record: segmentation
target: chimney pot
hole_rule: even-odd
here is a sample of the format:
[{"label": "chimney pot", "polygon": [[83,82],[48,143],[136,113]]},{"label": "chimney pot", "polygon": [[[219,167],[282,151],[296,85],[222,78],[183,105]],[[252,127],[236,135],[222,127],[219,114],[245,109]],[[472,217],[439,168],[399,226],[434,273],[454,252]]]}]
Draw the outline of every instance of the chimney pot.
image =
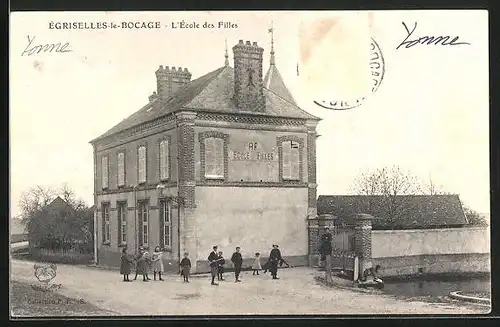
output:
[{"label": "chimney pot", "polygon": [[251,45],[251,42],[250,41],[246,41],[246,45]]}]

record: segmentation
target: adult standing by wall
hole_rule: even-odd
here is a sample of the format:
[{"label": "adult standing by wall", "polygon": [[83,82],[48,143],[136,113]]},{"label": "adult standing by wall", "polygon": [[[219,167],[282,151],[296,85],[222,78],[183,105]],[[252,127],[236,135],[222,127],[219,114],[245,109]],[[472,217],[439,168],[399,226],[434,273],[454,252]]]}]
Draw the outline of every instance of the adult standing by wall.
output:
[{"label": "adult standing by wall", "polygon": [[272,279],[280,279],[277,277],[278,265],[281,260],[282,260],[281,253],[279,249],[278,250],[279,246],[275,244],[272,245],[273,248],[270,253],[269,257],[270,267],[270,271],[272,275]]},{"label": "adult standing by wall", "polygon": [[321,260],[325,260],[325,280],[328,284],[332,282],[332,262],[331,258],[332,250],[332,235],[328,232],[324,234],[323,233],[319,251],[321,255]]}]

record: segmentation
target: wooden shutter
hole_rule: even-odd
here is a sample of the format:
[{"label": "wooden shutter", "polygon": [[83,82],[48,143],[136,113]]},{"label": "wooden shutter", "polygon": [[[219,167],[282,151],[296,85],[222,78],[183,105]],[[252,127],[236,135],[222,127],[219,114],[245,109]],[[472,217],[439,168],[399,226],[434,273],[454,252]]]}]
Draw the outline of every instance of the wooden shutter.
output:
[{"label": "wooden shutter", "polygon": [[138,230],[139,235],[138,236],[138,245],[141,246],[143,245],[143,232],[142,225],[143,227],[142,218],[142,208],[143,208],[142,204],[135,204],[139,206],[138,211],[140,227]]},{"label": "wooden shutter", "polygon": [[138,154],[139,158],[138,163],[138,173],[139,183],[144,183],[146,180],[146,148],[143,146],[138,149]]},{"label": "wooden shutter", "polygon": [[160,150],[159,148],[160,154],[160,179],[164,180],[169,178],[168,163],[169,165],[169,155],[168,157],[169,151],[169,142],[166,140],[164,140],[160,142]]},{"label": "wooden shutter", "polygon": [[105,223],[106,225],[105,218],[105,204],[101,205],[101,215],[102,233],[102,242],[105,243],[106,241],[106,232]]},{"label": "wooden shutter", "polygon": [[161,201],[160,205],[159,224],[160,227],[159,230],[160,235],[159,233],[160,244],[161,248],[163,248],[165,243],[164,238],[164,227],[165,229],[164,222],[164,212],[166,203],[165,201]]},{"label": "wooden shutter", "polygon": [[286,141],[282,143],[282,173],[283,179],[290,179],[291,177],[291,143],[290,141]]},{"label": "wooden shutter", "polygon": [[118,220],[117,218],[118,224],[118,229],[117,227],[118,233],[118,245],[119,245],[123,242],[122,237],[122,204],[118,204],[117,212],[118,214],[117,213]]},{"label": "wooden shutter", "polygon": [[205,177],[213,177],[215,174],[215,163],[216,159],[215,148],[215,139],[213,138],[206,138],[205,141]]},{"label": "wooden shutter", "polygon": [[299,155],[300,157],[299,148],[299,144],[295,142],[291,141],[291,147],[290,152],[291,150],[290,159],[290,167],[291,165],[290,172],[290,178],[294,180],[299,180],[299,172],[300,168],[299,163],[300,160]]},{"label": "wooden shutter", "polygon": [[125,183],[125,161],[124,154],[125,153],[122,152],[118,153],[117,161],[118,161],[117,167],[118,169],[118,186],[123,186]]},{"label": "wooden shutter", "polygon": [[102,157],[102,163],[101,167],[102,171],[102,188],[107,188],[108,186],[108,158],[109,157],[106,156]]},{"label": "wooden shutter", "polygon": [[215,162],[215,175],[218,177],[224,177],[224,148],[224,143],[223,139],[217,138],[214,141]]}]

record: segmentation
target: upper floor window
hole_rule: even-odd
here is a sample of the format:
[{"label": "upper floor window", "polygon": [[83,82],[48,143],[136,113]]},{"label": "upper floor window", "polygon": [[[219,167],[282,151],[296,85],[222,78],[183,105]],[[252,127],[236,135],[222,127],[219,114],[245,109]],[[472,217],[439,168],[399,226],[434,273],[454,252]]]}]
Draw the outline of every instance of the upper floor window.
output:
[{"label": "upper floor window", "polygon": [[224,157],[224,140],[221,138],[210,137],[204,139],[205,145],[205,178],[210,179],[224,179],[224,166],[225,162]]},{"label": "upper floor window", "polygon": [[118,176],[118,186],[124,186],[125,184],[125,155],[123,152],[119,152],[117,156],[117,160]]},{"label": "upper floor window", "polygon": [[145,183],[146,181],[146,172],[147,174],[146,167],[146,163],[147,165],[146,158],[146,148],[145,146],[141,146],[138,150],[138,182],[141,183]]},{"label": "upper floor window", "polygon": [[162,140],[159,145],[159,158],[160,178],[161,180],[165,180],[169,179],[169,144],[168,140]]},{"label": "upper floor window", "polygon": [[104,189],[108,188],[109,184],[109,180],[108,176],[109,170],[108,156],[103,156],[102,159],[101,172],[102,176],[101,181],[102,179],[102,188]]},{"label": "upper floor window", "polygon": [[295,141],[284,141],[282,144],[282,170],[283,176],[282,174],[284,180],[300,180],[300,160],[299,143]]}]

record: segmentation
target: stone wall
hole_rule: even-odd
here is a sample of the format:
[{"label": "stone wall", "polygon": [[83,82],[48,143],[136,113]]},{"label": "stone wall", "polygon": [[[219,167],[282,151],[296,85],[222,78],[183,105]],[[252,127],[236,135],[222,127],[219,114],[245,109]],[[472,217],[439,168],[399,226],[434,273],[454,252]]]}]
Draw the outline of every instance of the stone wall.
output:
[{"label": "stone wall", "polygon": [[458,273],[490,272],[490,229],[483,227],[471,227],[466,228],[433,229],[415,230],[372,231],[372,249],[373,265],[381,265],[381,276],[391,276],[421,274]]}]

